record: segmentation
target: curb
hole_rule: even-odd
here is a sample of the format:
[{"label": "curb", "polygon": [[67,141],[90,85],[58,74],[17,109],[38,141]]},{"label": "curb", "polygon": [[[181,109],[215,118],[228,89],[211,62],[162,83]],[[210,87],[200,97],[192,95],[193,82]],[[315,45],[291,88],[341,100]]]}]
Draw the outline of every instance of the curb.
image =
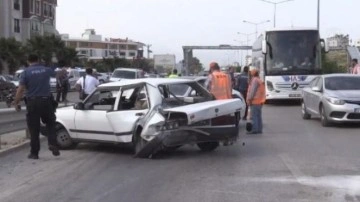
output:
[{"label": "curb", "polygon": [[[30,140],[26,140],[26,141],[20,144],[16,145],[15,145],[4,150],[0,150],[0,157],[3,157],[9,154],[14,152],[19,151],[24,148],[30,145]],[[40,142],[41,144],[44,140],[45,142],[45,137],[40,137]]]},{"label": "curb", "polygon": [[[12,107],[10,108],[0,109],[0,114],[4,114],[17,113],[17,111]],[[69,103],[65,106],[64,104],[59,105],[58,108],[69,107],[67,106],[72,106],[76,103]],[[22,106],[21,109],[21,111],[26,111],[26,107]]]}]

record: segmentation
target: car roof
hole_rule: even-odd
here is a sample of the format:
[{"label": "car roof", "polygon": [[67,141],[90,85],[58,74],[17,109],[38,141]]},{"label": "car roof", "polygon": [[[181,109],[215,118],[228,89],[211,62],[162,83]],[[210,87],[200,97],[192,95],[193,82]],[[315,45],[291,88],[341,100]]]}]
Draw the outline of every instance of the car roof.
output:
[{"label": "car roof", "polygon": [[205,76],[183,76],[181,77],[177,77],[180,79],[188,79],[197,81],[201,80],[206,79],[208,78]]},{"label": "car roof", "polygon": [[142,71],[141,69],[127,68],[117,68],[113,71],[120,70],[131,71],[135,72]]},{"label": "car roof", "polygon": [[153,86],[158,86],[164,84],[173,84],[182,83],[195,82],[194,80],[186,79],[168,78],[143,78],[139,79],[123,79],[119,81],[115,82],[105,83],[107,84],[102,84],[101,87],[117,87],[129,85],[133,85],[142,83],[146,83]]},{"label": "car roof", "polygon": [[321,75],[325,78],[338,77],[360,77],[359,75],[346,73],[336,73],[332,74],[327,74]]}]

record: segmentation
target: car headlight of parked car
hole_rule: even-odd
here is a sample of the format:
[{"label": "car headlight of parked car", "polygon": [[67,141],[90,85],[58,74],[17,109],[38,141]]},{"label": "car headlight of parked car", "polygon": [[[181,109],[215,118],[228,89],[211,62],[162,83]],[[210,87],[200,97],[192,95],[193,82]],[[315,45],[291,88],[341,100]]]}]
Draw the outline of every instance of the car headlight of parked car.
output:
[{"label": "car headlight of parked car", "polygon": [[338,98],[332,97],[325,97],[326,100],[331,103],[337,105],[344,105],[345,103],[345,101]]}]

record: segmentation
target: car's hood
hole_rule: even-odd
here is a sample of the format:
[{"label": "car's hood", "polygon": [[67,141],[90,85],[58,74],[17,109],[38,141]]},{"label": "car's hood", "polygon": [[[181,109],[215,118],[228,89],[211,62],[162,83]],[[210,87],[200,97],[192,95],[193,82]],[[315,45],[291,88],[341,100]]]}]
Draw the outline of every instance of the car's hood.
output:
[{"label": "car's hood", "polygon": [[189,125],[195,123],[199,121],[205,120],[225,115],[234,113],[238,111],[242,110],[243,106],[244,105],[242,101],[238,99],[230,99],[226,100],[219,100],[211,101],[183,106],[174,108],[164,109],[164,112],[178,112],[185,113],[187,116]]},{"label": "car's hood", "polygon": [[110,82],[114,82],[122,80],[128,80],[130,79],[120,78],[110,78],[109,80]]},{"label": "car's hood", "polygon": [[342,90],[332,91],[328,90],[326,93],[327,95],[331,97],[335,97],[344,100],[360,100],[360,90]]}]

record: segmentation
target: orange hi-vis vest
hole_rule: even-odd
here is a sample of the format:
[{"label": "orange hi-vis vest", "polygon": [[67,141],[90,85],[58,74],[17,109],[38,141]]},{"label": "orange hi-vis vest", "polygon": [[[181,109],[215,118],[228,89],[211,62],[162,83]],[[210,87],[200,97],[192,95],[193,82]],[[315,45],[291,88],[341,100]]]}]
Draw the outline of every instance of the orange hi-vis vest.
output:
[{"label": "orange hi-vis vest", "polygon": [[232,99],[231,85],[231,81],[228,75],[224,73],[219,71],[216,71],[212,73],[211,87],[210,92],[214,95],[217,100],[226,99]]},{"label": "orange hi-vis vest", "polygon": [[258,105],[260,105],[265,103],[266,99],[265,85],[263,81],[259,78],[258,77],[254,77],[250,82],[248,89],[248,93],[247,96],[249,97],[253,82],[257,82],[258,83],[258,87],[252,100],[250,101],[252,102],[247,104]]}]

